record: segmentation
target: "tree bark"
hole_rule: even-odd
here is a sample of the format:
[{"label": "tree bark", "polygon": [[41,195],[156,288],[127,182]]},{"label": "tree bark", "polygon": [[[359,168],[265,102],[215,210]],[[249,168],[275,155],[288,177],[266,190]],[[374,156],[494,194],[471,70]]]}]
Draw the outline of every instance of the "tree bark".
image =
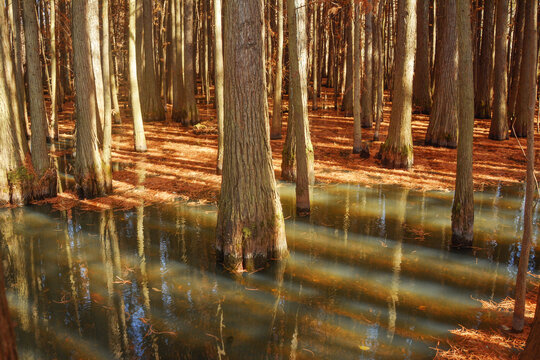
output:
[{"label": "tree bark", "polygon": [[452,212],[452,245],[458,247],[472,245],[473,237],[474,211],[473,179],[472,175],[473,161],[472,157],[473,149],[474,114],[474,98],[473,67],[470,16],[470,2],[466,0],[456,0],[457,10],[458,48],[459,57],[458,66],[458,93],[459,97],[458,106],[459,122],[458,120],[459,133],[457,153],[457,166],[455,191]]},{"label": "tree bark", "polygon": [[274,94],[273,113],[271,129],[271,139],[282,139],[282,88],[283,78],[282,74],[283,62],[283,44],[284,40],[283,17],[283,0],[277,0],[277,30],[278,34],[277,45],[277,53],[276,68],[274,90]]},{"label": "tree bark", "polygon": [[112,101],[111,97],[110,52],[109,27],[109,0],[102,0],[101,4],[102,26],[102,66],[104,107],[103,130],[104,133],[102,146],[103,150],[103,166],[105,186],[107,193],[112,193],[112,179],[111,156],[112,134]]},{"label": "tree bark", "polygon": [[482,32],[482,37],[481,50],[479,62],[477,80],[477,87],[475,97],[475,116],[478,118],[486,119],[491,117],[491,100],[493,83],[492,82],[493,63],[494,33],[495,0],[484,0],[484,12]]},{"label": "tree bark", "polygon": [[353,71],[353,95],[354,93],[353,102],[354,130],[353,133],[353,153],[357,154],[361,153],[362,147],[362,124],[361,115],[362,111],[361,98],[361,90],[362,84],[361,75],[362,67],[361,44],[361,4],[355,4],[354,0],[350,2],[353,9],[353,45],[352,49],[353,55],[353,65],[351,70]]},{"label": "tree bark", "polygon": [[[508,99],[508,112],[510,123],[514,122],[520,80],[522,52],[524,36],[525,16],[525,6],[526,0],[518,1],[516,5],[517,6],[516,10],[514,27],[513,32],[513,37],[512,52],[510,72],[510,85]],[[522,136],[525,137],[526,130],[524,130]]]},{"label": "tree bark", "polygon": [[507,39],[509,34],[508,17],[508,0],[497,0],[496,19],[495,57],[494,74],[494,89],[493,116],[490,128],[489,138],[493,140],[506,140],[509,138],[508,115],[507,108],[508,88],[507,55]]},{"label": "tree bark", "polygon": [[89,6],[91,2],[97,2],[97,0],[72,0],[72,22],[77,25],[72,29],[74,60],[75,82],[76,130],[76,145],[75,172],[76,190],[81,198],[91,198],[106,195],[105,181],[102,164],[103,160],[98,137],[98,110],[96,90],[90,44],[90,29],[92,22],[89,18]]},{"label": "tree bark", "polygon": [[283,215],[275,180],[271,156],[268,125],[265,121],[267,106],[263,51],[263,0],[229,0],[224,5],[224,51],[225,145],[223,176],[217,224],[217,250],[223,257],[225,267],[238,271],[244,269],[251,271],[265,265],[269,259],[279,259],[286,255],[287,249]]},{"label": "tree bark", "polygon": [[435,63],[435,83],[433,109],[430,118],[430,122],[426,134],[426,145],[438,146],[452,148],[457,148],[458,96],[458,89],[457,85],[458,77],[458,59],[456,18],[456,0],[441,1],[437,3],[437,29]]},{"label": "tree bark", "polygon": [[51,92],[50,96],[51,100],[51,116],[49,126],[49,138],[56,140],[58,139],[58,105],[57,88],[58,90],[57,81],[57,54],[56,47],[57,49],[56,34],[56,0],[50,0],[50,45],[51,67]]},{"label": "tree bark", "polygon": [[345,116],[349,116],[353,115],[353,104],[354,94],[353,83],[354,79],[353,52],[353,47],[354,37],[353,33],[354,29],[353,21],[354,17],[354,12],[353,5],[349,4],[350,6],[344,7],[344,11],[350,15],[345,17],[345,26],[344,30],[345,34],[346,50],[346,68],[345,91],[342,103],[342,109],[345,113]]},{"label": "tree bark", "polygon": [[129,70],[129,82],[130,96],[134,128],[134,147],[136,152],[146,152],[147,150],[146,141],[144,131],[140,98],[137,73],[136,40],[136,0],[129,0],[129,38],[128,42]]},{"label": "tree bark", "polygon": [[398,15],[396,51],[394,70],[393,103],[387,139],[381,146],[379,154],[383,165],[392,168],[398,168],[411,169],[413,165],[413,149],[411,125],[412,111],[412,93],[416,43],[416,0],[400,0],[398,3]]},{"label": "tree bark", "polygon": [[221,174],[223,169],[224,125],[224,74],[223,51],[222,24],[222,0],[214,0],[214,55],[215,77],[215,90],[216,110],[218,122],[218,148],[217,169],[217,173]]},{"label": "tree bark", "polygon": [[[365,15],[365,19],[364,66],[364,71],[361,103],[362,115],[362,127],[367,128],[371,128],[373,125],[373,109],[372,105],[373,99],[373,51],[372,53],[373,48],[372,44],[373,38],[373,13],[371,9],[368,9]],[[412,58],[413,66],[414,64],[414,55],[413,53]],[[412,74],[412,69],[410,69]]]},{"label": "tree bark", "polygon": [[429,38],[429,0],[418,0],[417,5],[417,44],[413,88],[413,103],[417,106],[420,113],[425,114],[430,114],[432,105],[431,94],[431,81],[430,74],[431,70],[430,63]]},{"label": "tree bark", "polygon": [[527,125],[527,173],[524,215],[524,226],[518,270],[516,281],[516,292],[512,326],[514,331],[523,331],[524,321],[526,290],[526,279],[529,261],[529,257],[532,240],[534,190],[535,186],[534,169],[535,158],[534,141],[534,120],[536,100],[537,58],[537,10],[538,4],[537,0],[526,0],[525,17],[525,23],[520,80],[517,103],[517,120]]},{"label": "tree bark", "polygon": [[195,69],[194,18],[194,0],[185,0],[184,5],[184,69],[184,98],[182,99],[181,114],[181,123],[185,126],[196,125],[199,121],[197,105],[195,97],[195,90],[196,84],[195,73]]}]

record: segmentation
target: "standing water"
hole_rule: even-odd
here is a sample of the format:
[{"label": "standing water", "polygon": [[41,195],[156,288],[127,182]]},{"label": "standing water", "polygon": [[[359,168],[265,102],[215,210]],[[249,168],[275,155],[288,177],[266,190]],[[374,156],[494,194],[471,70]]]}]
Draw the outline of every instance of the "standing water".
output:
[{"label": "standing water", "polygon": [[[21,359],[262,359],[266,358],[329,359],[433,358],[438,340],[450,336],[449,330],[463,325],[475,327],[494,325],[493,320],[482,314],[478,300],[500,300],[512,294],[520,248],[522,225],[523,190],[519,187],[502,187],[476,194],[475,233],[474,248],[460,253],[449,250],[452,193],[418,192],[392,187],[367,188],[353,185],[315,187],[311,218],[294,218],[294,187],[281,184],[280,189],[285,214],[290,258],[254,273],[231,275],[218,265],[213,247],[215,239],[216,207],[184,203],[142,207],[127,211],[86,212],[81,210],[56,211],[44,205],[0,210],[0,248],[4,263],[9,302],[16,327],[19,353]],[[531,254],[530,271],[537,275],[540,269],[536,257],[540,250],[536,245]]]}]

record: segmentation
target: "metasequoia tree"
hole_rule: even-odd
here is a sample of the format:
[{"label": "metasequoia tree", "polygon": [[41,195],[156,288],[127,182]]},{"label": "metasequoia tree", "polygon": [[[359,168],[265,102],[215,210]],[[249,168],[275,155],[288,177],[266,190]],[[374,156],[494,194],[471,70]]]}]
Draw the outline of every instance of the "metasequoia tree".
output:
[{"label": "metasequoia tree", "polygon": [[537,10],[538,4],[537,0],[527,0],[525,15],[525,23],[520,81],[517,103],[517,116],[519,121],[527,124],[527,170],[524,215],[524,222],[522,242],[516,282],[515,304],[512,325],[513,330],[519,332],[523,330],[524,324],[526,289],[526,281],[533,230],[533,208],[535,188],[534,167],[535,160],[534,139],[534,120],[537,88],[536,84],[537,72]]},{"label": "metasequoia tree", "polygon": [[56,47],[57,49],[56,34],[56,0],[49,0],[50,8],[50,55],[51,59],[50,86],[51,94],[50,92],[51,104],[51,115],[48,132],[49,139],[58,140],[58,100],[57,91],[58,87],[57,82],[57,54]]},{"label": "metasequoia tree", "polygon": [[473,165],[472,159],[473,147],[474,115],[474,94],[473,71],[472,49],[470,15],[470,2],[466,0],[456,0],[457,17],[458,51],[459,55],[458,66],[458,129],[459,133],[457,151],[457,163],[455,191],[452,210],[452,244],[458,247],[472,245],[474,216],[473,179],[472,175]]},{"label": "metasequoia tree", "polygon": [[[366,3],[365,26],[364,55],[364,70],[361,103],[362,123],[362,127],[367,128],[372,128],[374,118],[373,115],[373,108],[372,104],[373,100],[373,27],[373,10],[371,4]],[[413,66],[414,64],[414,52],[412,55]],[[412,75],[412,69],[410,69],[411,73]]]},{"label": "metasequoia tree", "polygon": [[25,33],[25,39],[27,68],[29,112],[31,120],[31,146],[34,183],[33,189],[34,197],[39,198],[51,197],[56,195],[56,172],[51,167],[46,141],[48,132],[44,98],[42,85],[41,66],[39,55],[39,37],[35,6],[35,1],[29,0],[23,0],[23,14]]},{"label": "metasequoia tree", "polygon": [[103,130],[103,140],[102,144],[103,154],[103,163],[105,182],[105,188],[108,193],[112,192],[111,148],[112,142],[112,105],[111,82],[110,48],[109,29],[109,0],[102,0],[101,4],[102,26],[102,66],[104,107]]},{"label": "metasequoia tree", "polygon": [[283,23],[283,0],[277,0],[277,29],[278,33],[277,46],[277,54],[275,78],[273,104],[273,113],[271,127],[271,139],[282,139],[282,88],[283,78],[282,74],[284,34]]},{"label": "metasequoia tree", "polygon": [[413,103],[419,108],[419,112],[425,114],[429,114],[431,111],[432,100],[431,102],[431,80],[430,76],[431,72],[430,60],[429,35],[429,0],[417,0],[417,41],[416,58],[414,71],[413,94]]},{"label": "metasequoia tree", "polygon": [[314,184],[314,156],[310,136],[307,102],[307,42],[305,29],[306,27],[306,0],[288,0],[287,6],[289,37],[290,89],[290,109],[289,116],[293,118],[295,128],[296,142],[296,203],[297,213],[302,214],[308,214],[310,211],[310,196],[309,185]]},{"label": "metasequoia tree", "polygon": [[489,134],[489,138],[493,140],[507,140],[509,136],[507,105],[508,90],[507,55],[507,39],[509,34],[508,17],[508,0],[497,0],[496,17],[495,57],[494,72],[493,71],[494,83],[493,87],[494,89],[493,114]]},{"label": "metasequoia tree", "polygon": [[475,116],[478,118],[491,118],[491,105],[492,85],[493,60],[495,17],[495,0],[484,0],[482,35],[482,40],[481,45],[480,56],[478,60],[478,66],[477,83],[475,95]]},{"label": "metasequoia tree", "polygon": [[214,55],[215,77],[215,99],[218,128],[218,145],[217,166],[216,170],[218,174],[222,174],[223,164],[223,148],[224,118],[224,97],[223,93],[224,89],[223,41],[222,36],[222,11],[221,0],[214,0]]},{"label": "metasequoia tree", "polygon": [[181,102],[180,119],[181,123],[185,126],[194,125],[198,123],[199,121],[197,105],[195,97],[195,88],[196,84],[195,73],[195,50],[194,39],[195,35],[194,26],[194,0],[186,0],[183,2],[184,10],[184,30],[184,45],[183,52],[184,60],[183,75],[184,81],[183,85],[184,91],[184,97]]},{"label": "metasequoia tree", "polygon": [[416,42],[416,0],[400,0],[398,3],[398,14],[396,52],[394,69],[393,103],[387,140],[381,145],[379,155],[383,165],[393,168],[400,168],[411,169],[413,165],[413,148],[411,127],[412,109],[412,92]]},{"label": "metasequoia tree", "polygon": [[361,51],[361,5],[356,3],[352,0],[351,3],[353,7],[352,11],[353,11],[353,45],[352,49],[353,55],[353,64],[352,69],[354,74],[353,79],[353,112],[354,120],[353,143],[353,153],[357,154],[361,152],[362,148],[362,132],[361,109],[361,88],[362,84],[361,79],[362,60]]},{"label": "metasequoia tree", "polygon": [[224,101],[225,127],[224,138],[225,146],[222,181],[217,224],[217,250],[222,255],[225,267],[238,271],[243,269],[252,270],[264,265],[269,259],[281,259],[287,252],[283,214],[274,176],[269,137],[269,128],[266,119],[267,106],[263,51],[263,0],[228,0],[224,7]]},{"label": "metasequoia tree", "polygon": [[90,198],[105,195],[107,191],[103,166],[103,159],[98,137],[98,111],[97,98],[90,44],[91,21],[89,17],[99,15],[89,11],[90,2],[97,2],[97,0],[72,0],[72,22],[79,25],[73,27],[72,32],[76,98],[75,96],[76,116],[76,126],[77,130],[76,139],[75,177],[77,192],[81,198]]},{"label": "metasequoia tree", "polygon": [[136,12],[137,0],[129,0],[129,38],[128,42],[129,68],[129,84],[131,108],[132,112],[134,128],[134,147],[136,152],[146,152],[147,150],[146,141],[143,122],[137,73],[136,26]]},{"label": "metasequoia tree", "polygon": [[457,84],[458,74],[458,59],[456,17],[456,0],[446,0],[438,3],[436,7],[437,14],[436,18],[437,24],[436,46],[435,59],[435,82],[433,106],[427,131],[425,141],[427,145],[439,146],[451,148],[457,147],[457,120],[458,116],[457,112],[458,92]]},{"label": "metasequoia tree", "polygon": [[346,72],[344,86],[345,84],[345,91],[341,107],[347,117],[348,116],[353,115],[353,98],[354,94],[353,85],[354,78],[353,59],[353,41],[354,43],[353,35],[354,27],[353,23],[354,15],[353,17],[354,9],[352,4],[346,4],[349,5],[343,8],[347,15],[345,17],[345,26],[344,30],[345,34],[346,54],[345,61],[345,68]]}]

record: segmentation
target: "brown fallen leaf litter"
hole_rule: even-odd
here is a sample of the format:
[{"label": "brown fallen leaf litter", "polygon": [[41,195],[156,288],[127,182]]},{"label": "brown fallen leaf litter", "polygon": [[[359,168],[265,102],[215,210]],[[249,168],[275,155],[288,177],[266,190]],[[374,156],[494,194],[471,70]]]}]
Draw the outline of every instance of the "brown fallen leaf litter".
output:
[{"label": "brown fallen leaf litter", "polygon": [[[203,104],[203,98],[198,96],[201,124],[189,128],[170,121],[170,117],[164,122],[144,123],[148,150],[145,154],[133,152],[133,127],[125,93],[120,99],[123,123],[113,125],[113,160],[118,167],[113,176],[114,193],[107,197],[89,200],[80,200],[69,190],[55,198],[40,202],[53,204],[55,208],[64,209],[79,206],[86,209],[129,208],[142,204],[168,202],[178,199],[202,202],[217,203],[221,177],[215,174],[217,147],[217,131],[215,111],[212,105]],[[370,143],[371,157],[365,160],[352,153],[353,119],[333,107],[332,89],[323,88],[322,98],[319,102],[321,109],[310,112],[311,132],[315,155],[315,175],[318,183],[348,183],[366,185],[392,184],[419,190],[453,190],[455,180],[456,150],[424,146],[424,140],[430,116],[417,114],[413,115],[414,167],[412,171],[385,169],[374,156],[385,139],[391,110],[391,103],[387,102],[384,108],[384,120],[381,126],[381,141],[372,141],[374,129],[362,129],[363,140]],[[474,138],[474,186],[479,190],[491,185],[521,182],[525,177],[526,160],[516,138],[501,142],[488,140],[489,120],[476,120]],[[71,139],[74,127],[73,102],[68,102],[64,106],[60,116],[60,139]],[[284,98],[283,139],[271,141],[276,178],[280,179],[281,155],[286,131],[287,109],[287,97]],[[525,147],[525,139],[521,139],[521,145]],[[65,152],[58,152],[56,156],[62,156]]]}]

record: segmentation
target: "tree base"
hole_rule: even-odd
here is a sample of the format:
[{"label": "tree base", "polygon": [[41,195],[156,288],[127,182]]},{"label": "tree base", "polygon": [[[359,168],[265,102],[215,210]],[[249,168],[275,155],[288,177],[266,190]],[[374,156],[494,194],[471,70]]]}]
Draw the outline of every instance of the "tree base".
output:
[{"label": "tree base", "polygon": [[353,154],[360,154],[360,157],[366,159],[368,159],[370,156],[370,151],[369,144],[364,142],[363,142],[359,148],[355,147],[353,147]]},{"label": "tree base", "polygon": [[425,143],[426,146],[440,147],[452,149],[456,149],[457,147],[457,139],[452,138],[448,136],[443,136],[442,138],[438,139],[430,138],[426,138]]},{"label": "tree base", "polygon": [[402,146],[402,149],[398,149],[395,147],[388,146],[386,144],[382,144],[379,152],[378,157],[381,161],[382,165],[388,168],[396,169],[400,169],[411,170],[413,166],[413,153],[412,146]]}]

